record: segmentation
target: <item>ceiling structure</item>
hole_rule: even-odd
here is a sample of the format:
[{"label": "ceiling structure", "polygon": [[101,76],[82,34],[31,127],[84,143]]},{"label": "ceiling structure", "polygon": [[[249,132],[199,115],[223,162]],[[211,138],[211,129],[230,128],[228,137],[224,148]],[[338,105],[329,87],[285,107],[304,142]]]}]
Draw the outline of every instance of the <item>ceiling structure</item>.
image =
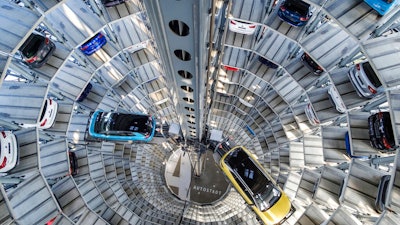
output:
[{"label": "ceiling structure", "polygon": [[[278,18],[277,11],[281,1],[265,0],[206,1],[188,0],[130,0],[113,7],[104,7],[99,0],[33,0],[13,1],[1,0],[1,15],[0,66],[2,70],[0,94],[0,118],[3,129],[13,130],[17,137],[20,149],[20,161],[17,167],[1,179],[0,224],[42,224],[55,217],[55,224],[258,224],[254,215],[235,190],[230,191],[224,199],[212,205],[202,206],[178,200],[167,190],[161,172],[164,168],[165,160],[180,144],[170,140],[157,139],[150,144],[136,143],[88,142],[85,138],[88,120],[93,110],[129,112],[142,112],[154,115],[160,123],[180,125],[184,144],[193,145],[207,142],[211,130],[218,130],[253,152],[293,201],[298,211],[284,224],[344,224],[399,224],[400,200],[400,163],[398,151],[381,152],[369,145],[367,118],[374,112],[387,109],[391,113],[396,145],[399,145],[398,112],[399,36],[395,29],[400,15],[398,8],[384,16],[380,16],[361,0],[304,0],[313,6],[313,16],[305,27],[292,27]],[[49,36],[56,45],[56,52],[42,68],[31,68],[20,62],[19,48],[34,30]],[[378,74],[384,89],[381,95],[371,99],[359,98],[347,75],[350,65],[367,59]],[[46,96],[54,99],[60,104],[54,127],[46,130],[20,128],[16,123],[36,123]],[[391,174],[388,209],[378,214],[373,206],[381,176]],[[85,56],[78,47],[98,32],[104,33],[109,43],[91,56]],[[257,24],[255,34],[247,35],[231,32],[227,27],[232,18]],[[330,101],[327,92],[332,85],[337,89],[346,107],[346,113],[339,113]],[[300,61],[303,53],[309,54],[325,71],[317,77]],[[79,159],[79,174],[73,177],[68,174],[67,151],[74,151]],[[321,123],[316,126],[309,123],[304,108],[311,103]],[[350,135],[353,156],[371,156],[367,159],[351,158],[346,152],[345,133]],[[87,99],[80,103],[76,101],[89,82],[94,86]],[[273,69],[260,62],[260,56],[279,66]]]}]

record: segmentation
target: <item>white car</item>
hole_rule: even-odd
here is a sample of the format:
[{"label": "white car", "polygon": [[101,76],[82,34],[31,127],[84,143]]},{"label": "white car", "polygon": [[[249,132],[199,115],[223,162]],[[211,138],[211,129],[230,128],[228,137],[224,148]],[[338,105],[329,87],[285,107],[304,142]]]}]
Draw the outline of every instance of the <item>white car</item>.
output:
[{"label": "white car", "polygon": [[308,103],[306,107],[305,108],[305,113],[310,123],[314,126],[316,126],[320,124],[320,122],[313,108],[311,103]]},{"label": "white car", "polygon": [[126,51],[130,53],[134,53],[143,49],[147,48],[149,44],[149,41],[145,41],[138,43],[134,45],[130,46],[126,48]]},{"label": "white car", "polygon": [[257,25],[258,24],[248,22],[240,21],[233,19],[231,19],[229,23],[229,30],[235,32],[247,35],[251,35],[255,32]]},{"label": "white car", "polygon": [[379,79],[373,69],[369,63],[370,62],[362,62],[364,63],[357,64],[350,68],[348,75],[352,84],[360,97],[371,98],[375,96],[379,93],[378,88],[382,86],[382,85]]},{"label": "white car", "polygon": [[328,90],[329,97],[334,107],[335,105],[336,110],[341,113],[345,113],[346,111],[346,107],[344,103],[341,98],[340,94],[339,93],[334,85],[331,85]]},{"label": "white car", "polygon": [[58,108],[58,103],[52,99],[48,98],[46,98],[42,107],[42,110],[40,116],[39,122],[36,124],[19,124],[20,126],[25,128],[36,127],[40,129],[47,129],[53,126],[54,124]]},{"label": "white car", "polygon": [[3,173],[7,172],[14,168],[17,164],[18,160],[18,146],[16,136],[10,131],[1,131],[0,140],[0,174]]},{"label": "white car", "polygon": [[40,129],[47,129],[53,126],[54,124],[58,108],[58,103],[52,99],[47,98],[44,103],[42,111],[39,122],[39,124],[38,124]]}]

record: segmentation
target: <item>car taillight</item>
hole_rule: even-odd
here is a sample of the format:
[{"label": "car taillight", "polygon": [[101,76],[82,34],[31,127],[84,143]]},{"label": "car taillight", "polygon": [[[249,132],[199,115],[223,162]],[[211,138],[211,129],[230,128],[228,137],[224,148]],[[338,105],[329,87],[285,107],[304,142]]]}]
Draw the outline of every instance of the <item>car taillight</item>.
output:
[{"label": "car taillight", "polygon": [[26,62],[31,63],[35,62],[37,60],[37,56],[35,56],[31,58],[26,60]]},{"label": "car taillight", "polygon": [[360,70],[360,64],[356,64],[356,69],[359,70]]},{"label": "car taillight", "polygon": [[376,94],[378,92],[370,86],[368,86],[369,91],[373,94]]},{"label": "car taillight", "polygon": [[255,28],[257,26],[255,25],[250,25],[249,28]]},{"label": "car taillight", "polygon": [[284,6],[280,6],[280,10],[282,11],[286,11],[286,8]]},{"label": "car taillight", "polygon": [[84,45],[86,46],[81,46],[80,49],[82,50],[86,50],[88,47],[88,45]]},{"label": "car taillight", "polygon": [[49,38],[46,37],[45,39],[45,43],[46,45],[49,44],[50,40],[49,42]]},{"label": "car taillight", "polygon": [[6,133],[2,131],[1,133],[4,139],[5,137],[6,139]]},{"label": "car taillight", "polygon": [[4,168],[6,166],[7,158],[8,157],[4,157],[4,159],[2,163],[0,165],[0,169]]},{"label": "car taillight", "polygon": [[52,105],[52,99],[49,99],[49,105]]},{"label": "car taillight", "polygon": [[239,68],[234,67],[230,66],[224,65],[224,68],[229,71],[235,71],[233,72],[239,71]]},{"label": "car taillight", "polygon": [[390,144],[388,142],[386,138],[382,138],[384,139],[382,140],[385,148],[387,149],[391,149],[392,148]]},{"label": "car taillight", "polygon": [[47,120],[46,118],[40,125],[40,126],[44,126],[46,124]]},{"label": "car taillight", "polygon": [[150,137],[150,134],[146,134],[145,137],[146,139]]},{"label": "car taillight", "polygon": [[316,119],[314,119],[314,122],[318,124],[321,122]]},{"label": "car taillight", "polygon": [[236,22],[232,20],[230,22],[231,24],[236,25]]},{"label": "car taillight", "polygon": [[299,20],[302,21],[307,21],[309,19],[306,17],[300,17]]},{"label": "car taillight", "polygon": [[56,219],[56,217],[53,218],[48,221],[47,221],[45,225],[52,225]]}]

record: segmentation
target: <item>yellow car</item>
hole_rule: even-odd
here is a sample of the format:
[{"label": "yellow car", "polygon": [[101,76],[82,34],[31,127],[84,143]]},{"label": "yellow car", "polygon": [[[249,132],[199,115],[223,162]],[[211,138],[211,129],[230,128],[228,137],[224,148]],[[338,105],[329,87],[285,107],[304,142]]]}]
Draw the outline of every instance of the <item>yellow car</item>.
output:
[{"label": "yellow car", "polygon": [[222,170],[238,192],[239,192],[246,202],[258,216],[259,218],[264,224],[269,225],[278,224],[286,220],[294,211],[294,210],[288,197],[273,180],[252,154],[243,146],[235,146],[221,157],[219,164]]}]

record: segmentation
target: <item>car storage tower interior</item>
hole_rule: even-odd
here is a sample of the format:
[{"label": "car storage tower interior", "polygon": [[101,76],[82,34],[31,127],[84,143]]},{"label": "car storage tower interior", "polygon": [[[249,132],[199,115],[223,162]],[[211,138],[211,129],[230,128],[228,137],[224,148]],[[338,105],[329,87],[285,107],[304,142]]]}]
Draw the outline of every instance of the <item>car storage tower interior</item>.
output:
[{"label": "car storage tower interior", "polygon": [[[17,136],[19,164],[0,178],[0,224],[93,224],[182,225],[259,224],[254,213],[232,186],[227,183],[212,157],[212,149],[207,148],[212,134],[218,134],[248,148],[288,195],[297,211],[282,224],[355,224],[400,224],[400,154],[397,149],[379,150],[370,146],[368,117],[380,111],[390,111],[396,147],[400,139],[400,37],[397,31],[400,13],[399,6],[382,17],[362,0],[303,0],[312,6],[313,15],[304,27],[293,27],[276,16],[282,0],[128,0],[115,6],[107,7],[99,0],[0,0],[0,67],[1,71],[0,104],[1,130],[11,130]],[[88,140],[85,135],[91,111],[144,112],[156,118],[160,134],[149,143]],[[22,62],[18,49],[34,30],[47,36],[57,45],[54,53],[41,68],[31,68]],[[369,61],[382,83],[381,93],[370,99],[359,97],[348,76],[349,68],[360,61]],[[43,101],[48,97],[59,103],[55,124],[50,129],[24,128],[17,125],[20,121],[35,123],[40,115]],[[107,44],[90,56],[83,54],[79,47],[99,31],[107,37]],[[228,27],[232,19],[256,24],[255,32],[249,35],[233,32]],[[338,112],[332,104],[327,91],[333,84],[347,109],[344,113]],[[300,60],[303,52],[309,55],[325,70],[318,77]],[[68,152],[74,152],[78,159],[78,175],[71,176]],[[310,102],[320,123],[313,126],[306,116],[305,109]],[[94,87],[82,102],[76,101],[89,82]],[[206,204],[192,199],[194,193],[202,194],[205,199],[220,195]],[[260,62],[260,56],[279,66],[275,69]],[[390,175],[389,183],[382,184],[382,177]],[[197,178],[205,182],[193,186]],[[345,133],[350,137],[346,148]]]}]

